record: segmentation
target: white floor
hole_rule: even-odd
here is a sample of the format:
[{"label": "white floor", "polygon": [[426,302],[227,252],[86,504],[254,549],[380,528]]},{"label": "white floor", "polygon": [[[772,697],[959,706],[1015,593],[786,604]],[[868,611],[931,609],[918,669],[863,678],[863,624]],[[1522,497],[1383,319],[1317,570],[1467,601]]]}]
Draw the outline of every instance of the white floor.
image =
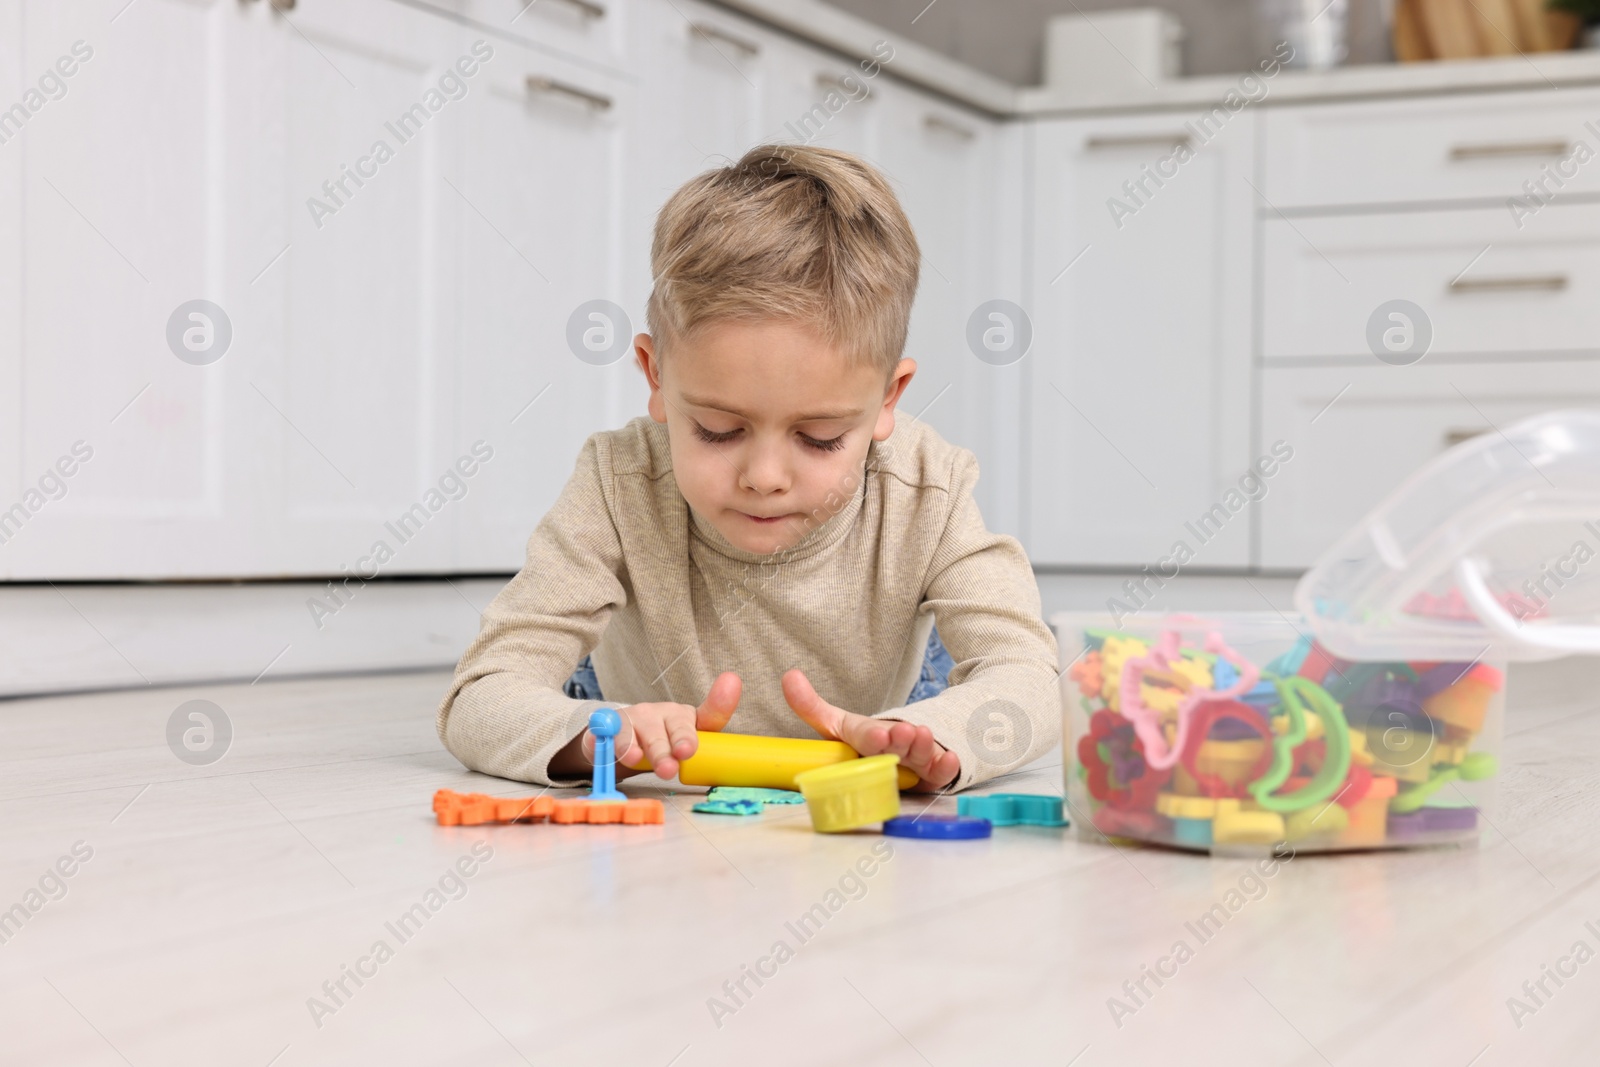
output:
[{"label": "white floor", "polygon": [[[878,860],[879,835],[813,835],[802,809],[771,809],[757,820],[687,814],[691,796],[673,795],[665,827],[435,827],[429,798],[440,786],[526,796],[529,788],[465,773],[437,744],[432,718],[447,675],[424,673],[100,693],[0,701],[0,909],[37,904],[36,913],[0,947],[0,1063],[21,1065],[604,1064],[1080,1064],[1593,1064],[1600,964],[1559,963],[1581,941],[1600,949],[1600,709],[1592,664],[1514,670],[1503,809],[1480,848],[1292,859],[1255,887],[1248,863],[1083,842],[1055,830],[1003,830],[985,843],[892,842],[892,857]],[[224,708],[234,733],[226,756],[208,767],[181,763],[164,740],[173,709],[198,697]],[[1136,1002],[1124,989],[1182,939],[1195,955]],[[1025,792],[1057,789],[1060,766],[1051,761],[995,786]],[[1230,899],[1240,906],[1204,944],[1186,925]],[[1520,988],[1546,965],[1577,971],[1535,1002]],[[804,942],[790,926],[817,903],[836,908]],[[419,902],[428,918],[403,941],[389,926]],[[724,989],[759,964],[771,975],[734,1000]],[[370,974],[334,998],[323,989],[349,965]],[[460,884],[445,876],[475,849],[486,858]],[[781,940],[794,952],[779,965],[761,962]],[[361,964],[382,940],[394,956]],[[1535,1009],[1513,1020],[1510,996]],[[45,877],[59,861],[71,878]]]}]

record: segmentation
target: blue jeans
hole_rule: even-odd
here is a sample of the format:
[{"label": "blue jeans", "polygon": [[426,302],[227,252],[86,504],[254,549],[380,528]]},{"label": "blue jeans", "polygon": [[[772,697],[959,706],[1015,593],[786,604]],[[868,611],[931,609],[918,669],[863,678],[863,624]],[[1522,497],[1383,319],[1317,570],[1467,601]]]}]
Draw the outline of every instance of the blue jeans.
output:
[{"label": "blue jeans", "polygon": [[[908,704],[936,696],[948,687],[948,675],[954,665],[952,658],[943,645],[935,628],[931,633],[925,653],[920,676],[907,699]],[[586,700],[604,700],[590,657],[585,656],[563,687],[564,694],[571,698]]]}]

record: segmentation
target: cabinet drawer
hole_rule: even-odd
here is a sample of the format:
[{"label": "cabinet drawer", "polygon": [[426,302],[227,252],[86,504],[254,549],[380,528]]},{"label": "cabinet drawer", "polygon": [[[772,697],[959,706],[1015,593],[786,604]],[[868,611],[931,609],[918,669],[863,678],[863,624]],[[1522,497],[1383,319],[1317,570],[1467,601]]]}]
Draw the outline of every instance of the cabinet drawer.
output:
[{"label": "cabinet drawer", "polygon": [[427,0],[440,7],[458,7],[463,16],[512,36],[583,59],[618,69],[624,66],[628,4],[622,0],[488,0]]},{"label": "cabinet drawer", "polygon": [[1269,368],[1263,373],[1261,438],[1266,441],[1284,440],[1295,450],[1293,458],[1282,465],[1260,505],[1259,565],[1268,568],[1305,568],[1412,472],[1451,445],[1482,432],[1492,432],[1526,416],[1557,409],[1600,407],[1600,361],[1552,361],[1515,367],[1502,365],[1333,368]]},{"label": "cabinet drawer", "polygon": [[1600,89],[1502,93],[1398,102],[1377,102],[1264,110],[1264,195],[1277,208],[1489,198],[1499,201],[1524,194],[1523,182],[1545,179],[1547,165],[1565,185],[1560,188],[1546,178],[1549,191],[1565,193],[1600,191],[1600,162],[1565,162],[1581,141],[1591,152],[1600,151]]},{"label": "cabinet drawer", "polygon": [[1264,223],[1263,354],[1269,357],[1374,357],[1368,325],[1383,304],[1400,298],[1421,307],[1433,332],[1427,356],[1471,355],[1516,358],[1539,353],[1600,352],[1600,204],[1550,204],[1517,230],[1504,210],[1493,208],[1378,216],[1272,219]]}]

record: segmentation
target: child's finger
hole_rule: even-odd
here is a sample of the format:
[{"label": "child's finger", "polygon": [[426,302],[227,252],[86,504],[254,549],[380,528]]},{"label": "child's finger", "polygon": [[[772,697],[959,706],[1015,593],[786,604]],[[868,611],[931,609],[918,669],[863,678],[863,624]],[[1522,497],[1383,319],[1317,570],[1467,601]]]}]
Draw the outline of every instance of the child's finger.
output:
[{"label": "child's finger", "polygon": [[850,738],[843,736],[847,715],[843,710],[829,704],[820,697],[802,670],[792,669],[782,676],[781,684],[786,701],[797,716],[826,738],[850,742]]},{"label": "child's finger", "polygon": [[925,726],[916,726],[915,736],[902,762],[921,777],[925,776],[925,772],[931,765],[937,754],[931,730]]},{"label": "child's finger", "polygon": [[895,721],[887,724],[888,728],[888,742],[883,751],[899,756],[902,763],[907,762],[908,755],[917,735],[917,729],[914,725],[901,721]]},{"label": "child's finger", "polygon": [[695,734],[697,722],[697,710],[686,705],[673,705],[664,716],[664,725],[672,756],[679,760],[686,759],[694,754],[697,747],[697,740]]},{"label": "child's finger", "polygon": [[926,772],[918,771],[921,781],[913,789],[920,792],[936,792],[942,790],[955,780],[959,773],[960,768],[959,757],[952,751],[946,750],[935,758]]},{"label": "child's finger", "polygon": [[724,672],[716,678],[705,700],[695,712],[695,729],[719,732],[725,727],[737,708],[742,692],[742,679],[734,672]]},{"label": "child's finger", "polygon": [[677,774],[677,762],[672,756],[672,749],[661,714],[643,717],[634,724],[636,741],[653,771],[659,778],[670,779]]}]

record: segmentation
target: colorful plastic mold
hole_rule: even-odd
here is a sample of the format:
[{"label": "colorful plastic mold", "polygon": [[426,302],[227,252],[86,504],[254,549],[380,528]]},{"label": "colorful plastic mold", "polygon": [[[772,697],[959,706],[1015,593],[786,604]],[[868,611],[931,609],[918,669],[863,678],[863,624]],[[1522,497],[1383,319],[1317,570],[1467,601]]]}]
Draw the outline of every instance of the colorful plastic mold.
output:
[{"label": "colorful plastic mold", "polygon": [[964,795],[957,798],[957,815],[986,820],[994,827],[1025,825],[1049,827],[1063,827],[1069,825],[1063,815],[1063,802],[1061,797],[1046,795],[1001,793],[984,795]]},{"label": "colorful plastic mold", "polygon": [[433,806],[438,826],[498,824],[517,822],[549,822],[560,824],[588,823],[599,824],[614,822],[629,825],[664,824],[664,807],[659,800],[644,798],[630,800],[593,802],[585,798],[559,799],[544,795],[525,798],[502,798],[479,794],[459,794],[449,790],[439,790],[434,795]]},{"label": "colorful plastic mold", "polygon": [[992,833],[992,824],[986,819],[944,815],[925,815],[913,817],[900,816],[884,821],[883,832],[889,836],[930,840],[966,840],[988,838]]},{"label": "colorful plastic mold", "polygon": [[616,759],[614,739],[621,730],[621,718],[616,710],[609,708],[595,709],[589,719],[588,732],[595,737],[592,789],[588,799],[599,802],[624,802],[628,798],[615,788]]}]

